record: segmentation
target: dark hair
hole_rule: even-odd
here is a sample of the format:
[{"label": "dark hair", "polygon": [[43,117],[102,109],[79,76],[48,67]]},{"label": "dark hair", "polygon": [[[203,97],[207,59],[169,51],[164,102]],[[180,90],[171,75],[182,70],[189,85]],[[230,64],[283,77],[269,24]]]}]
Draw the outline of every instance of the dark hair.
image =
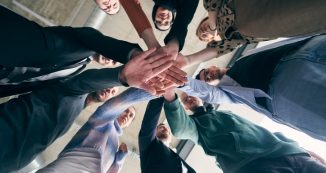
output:
[{"label": "dark hair", "polygon": [[165,31],[171,28],[172,25],[174,21],[175,17],[175,12],[174,12],[169,9],[168,10],[172,12],[172,18],[171,23],[169,28],[165,30],[160,29],[157,25],[155,18],[156,17],[157,9],[161,6],[157,5],[154,5],[152,12],[152,20],[156,29],[160,31]]},{"label": "dark hair", "polygon": [[164,125],[165,126],[167,124],[163,123],[159,123],[157,126],[157,127],[160,126]]},{"label": "dark hair", "polygon": [[204,70],[206,69],[204,69],[200,70],[200,72],[196,75],[195,79],[200,80],[200,73]]},{"label": "dark hair", "polygon": [[89,94],[89,95],[92,99],[93,101],[98,103],[101,102],[102,102],[99,97],[98,93],[96,92],[92,92],[90,93]]}]

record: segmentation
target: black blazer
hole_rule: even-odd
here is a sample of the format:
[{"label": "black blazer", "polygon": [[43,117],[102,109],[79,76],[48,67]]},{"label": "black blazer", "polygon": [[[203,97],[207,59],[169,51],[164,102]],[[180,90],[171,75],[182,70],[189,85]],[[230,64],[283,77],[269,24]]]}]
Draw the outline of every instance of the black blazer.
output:
[{"label": "black blazer", "polygon": [[197,8],[199,1],[200,0],[153,0],[155,4],[155,6],[165,5],[166,6],[170,6],[171,9],[175,9],[176,13],[176,16],[172,26],[169,32],[165,38],[164,40],[165,44],[166,44],[173,39],[177,39],[179,43],[179,50],[182,50],[188,30],[188,26],[189,24],[192,20]]},{"label": "black blazer", "polygon": [[15,171],[25,166],[35,158],[38,154],[44,150],[58,138],[66,132],[70,127],[75,119],[84,108],[85,100],[88,93],[110,87],[121,85],[118,80],[118,74],[122,67],[112,69],[95,69],[87,70],[75,77],[66,81],[61,81],[50,87],[43,88],[18,97],[0,105],[0,172],[6,172]]},{"label": "black blazer", "polygon": [[128,61],[126,58],[130,50],[134,48],[140,48],[138,45],[115,39],[104,35],[95,29],[86,27],[76,28],[65,26],[43,27],[33,22],[28,20],[5,8],[0,5],[0,22],[5,24],[0,29],[0,49],[1,53],[0,60],[0,65],[7,67],[51,67],[60,66],[81,60],[95,53],[96,52],[107,57],[119,62],[124,63]]},{"label": "black blazer", "polygon": [[141,169],[142,173],[182,173],[182,168],[181,161],[187,168],[189,173],[195,173],[195,171],[172,150],[161,142],[161,141],[156,138],[156,126],[157,126],[161,110],[163,105],[164,100],[163,98],[159,98],[149,102],[144,117],[139,135],[139,145],[141,164]]},{"label": "black blazer", "polygon": [[[1,69],[5,68],[20,67],[35,67],[44,69],[49,73],[48,74],[56,71],[75,67],[78,62],[92,55],[96,52],[109,58],[124,64],[128,61],[128,55],[131,50],[135,48],[141,49],[138,44],[135,44],[112,38],[104,35],[100,32],[92,28],[83,27],[81,28],[76,28],[60,26],[52,27],[43,27],[1,6],[0,7],[0,22],[5,24],[0,29],[0,50],[1,54],[0,59],[0,78],[1,76]],[[42,84],[48,84],[49,81],[45,82],[41,82],[23,83],[18,86],[0,86],[0,96],[16,94],[38,88]]]}]

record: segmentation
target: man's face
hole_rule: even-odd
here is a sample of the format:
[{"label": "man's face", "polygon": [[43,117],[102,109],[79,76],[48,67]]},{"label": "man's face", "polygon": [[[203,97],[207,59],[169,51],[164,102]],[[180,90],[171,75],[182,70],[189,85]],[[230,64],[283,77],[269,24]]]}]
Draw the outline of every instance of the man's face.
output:
[{"label": "man's face", "polygon": [[114,14],[115,14],[119,11],[120,5],[120,4],[119,0],[95,0],[95,1],[99,7],[101,9],[105,12],[111,15]]},{"label": "man's face", "polygon": [[154,22],[157,27],[161,30],[167,30],[171,27],[173,18],[172,12],[171,11],[167,9],[162,7],[158,7],[157,12],[156,10],[155,20]]},{"label": "man's face", "polygon": [[182,92],[180,97],[181,101],[183,104],[185,108],[185,109],[193,111],[198,107],[203,106],[203,104],[202,100],[196,97],[190,96],[189,97],[186,93]]},{"label": "man's face", "polygon": [[157,126],[156,134],[157,138],[164,142],[167,142],[165,143],[170,144],[172,139],[172,135],[171,131],[169,127],[166,126],[168,125],[162,124],[161,124]]},{"label": "man's face", "polygon": [[95,61],[101,65],[102,65],[107,68],[114,68],[120,65],[120,63],[111,59],[108,58],[101,55],[98,55],[100,56],[96,59],[94,59]]},{"label": "man's face", "polygon": [[121,127],[122,128],[128,127],[131,123],[135,117],[136,115],[135,109],[132,107],[130,107],[124,111],[117,119],[117,120]]},{"label": "man's face", "polygon": [[103,102],[111,98],[112,97],[118,92],[119,88],[117,87],[111,87],[113,88],[109,88],[101,90],[96,92],[96,94],[98,101]]},{"label": "man's face", "polygon": [[217,85],[219,81],[223,76],[226,73],[227,69],[225,68],[219,68],[215,66],[211,66],[211,67],[201,70],[199,74],[201,82],[202,81],[204,81],[211,85]]}]

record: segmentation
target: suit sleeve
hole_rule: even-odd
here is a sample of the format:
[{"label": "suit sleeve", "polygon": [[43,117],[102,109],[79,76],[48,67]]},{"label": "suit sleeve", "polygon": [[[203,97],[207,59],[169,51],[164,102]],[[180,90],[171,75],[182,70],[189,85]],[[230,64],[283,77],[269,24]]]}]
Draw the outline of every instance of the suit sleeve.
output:
[{"label": "suit sleeve", "polygon": [[142,123],[138,138],[139,144],[140,155],[144,155],[143,154],[154,139],[156,139],[156,127],[158,123],[163,104],[164,100],[163,98],[158,98],[153,100],[152,100],[148,103],[147,107]]},{"label": "suit sleeve", "polygon": [[63,38],[63,41],[67,42],[67,44],[61,43],[61,45],[55,49],[62,49],[66,50],[71,49],[70,51],[75,51],[81,52],[80,50],[88,51],[92,51],[100,54],[114,60],[119,62],[125,64],[129,59],[128,55],[130,51],[136,48],[142,50],[138,44],[131,43],[113,38],[108,36],[103,35],[102,33],[95,29],[88,27],[73,28],[71,27],[49,27],[44,29],[51,33],[51,32]]},{"label": "suit sleeve", "polygon": [[97,108],[97,109],[92,116],[91,119],[94,119],[99,122],[104,121],[102,122],[114,120],[115,119],[125,110],[132,105],[143,101],[147,101],[152,99],[156,97],[154,96],[153,96],[146,92],[146,91],[134,88],[130,88],[125,91],[117,96],[112,98]]},{"label": "suit sleeve", "polygon": [[194,120],[186,114],[186,113],[178,98],[177,97],[174,101],[170,102],[165,101],[164,105],[164,109],[168,123],[174,136],[180,139],[189,139],[196,143],[198,142],[198,134],[197,127]]},{"label": "suit sleeve", "polygon": [[150,23],[140,4],[138,4],[134,1],[136,0],[120,0],[121,5],[122,5],[126,12],[130,20],[137,32],[139,36],[140,36],[143,31],[149,28],[152,28]]},{"label": "suit sleeve", "polygon": [[177,39],[177,40],[179,43],[179,51],[182,50],[188,30],[188,26],[191,21],[193,18],[195,12],[198,5],[199,0],[187,0],[189,1],[184,1],[184,3],[180,5],[178,5],[177,10],[177,14],[174,22],[170,31],[164,40],[165,44],[166,44],[173,39]]},{"label": "suit sleeve", "polygon": [[232,103],[234,103],[227,93],[221,89],[220,88],[219,86],[214,86],[210,85],[205,82],[188,77],[188,82],[187,82],[184,87],[180,88],[179,89],[185,92],[189,95],[197,97],[201,99],[205,102],[211,103],[213,104]]},{"label": "suit sleeve", "polygon": [[81,95],[104,89],[111,87],[117,86],[121,86],[121,84],[118,78],[119,73],[123,66],[120,67],[114,68],[113,68],[91,69],[87,70],[76,76],[72,78],[62,82],[58,86],[63,85],[65,89],[66,88],[63,92],[69,93],[70,94]]}]

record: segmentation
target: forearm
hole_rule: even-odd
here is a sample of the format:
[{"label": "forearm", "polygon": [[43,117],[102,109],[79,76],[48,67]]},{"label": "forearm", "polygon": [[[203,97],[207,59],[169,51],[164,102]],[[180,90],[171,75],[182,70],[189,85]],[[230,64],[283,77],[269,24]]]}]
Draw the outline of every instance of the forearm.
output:
[{"label": "forearm", "polygon": [[121,84],[118,78],[119,77],[119,73],[121,69],[123,66],[115,68],[91,69],[87,70],[76,76],[62,83],[61,85],[64,85],[65,91],[62,92],[67,92],[71,94],[81,95],[90,93],[96,91],[97,91],[111,87],[117,86],[121,86]]},{"label": "forearm", "polygon": [[141,7],[140,2],[139,4],[134,1],[136,0],[120,0],[120,3],[125,10],[132,24],[136,30],[139,36],[144,39],[142,36],[143,32],[148,29],[152,29],[151,25],[146,15]]},{"label": "forearm", "polygon": [[152,48],[157,48],[161,47],[161,46],[157,40],[153,32],[153,29],[152,28],[148,28],[144,30],[140,35],[141,39],[142,38],[149,49]]},{"label": "forearm", "polygon": [[84,27],[82,28],[73,28],[74,32],[73,34],[76,38],[77,41],[85,47],[102,55],[120,63],[125,64],[128,62],[128,55],[131,50],[135,48],[141,49],[139,45],[121,40],[116,39],[108,36],[103,35],[102,33],[92,28],[88,28]]},{"label": "forearm", "polygon": [[217,11],[209,11],[208,14],[208,18],[210,29],[217,29],[216,26],[217,28],[216,23],[217,15]]},{"label": "forearm", "polygon": [[164,108],[167,120],[174,136],[180,139],[189,139],[195,142],[199,141],[198,140],[198,133],[196,125],[193,119],[190,118],[186,113],[183,107],[177,97],[174,101],[170,102],[166,100],[164,104]]},{"label": "forearm", "polygon": [[120,172],[126,157],[128,153],[126,152],[124,152],[120,150],[116,153],[115,158],[115,159],[113,163],[109,169],[106,173],[118,173]]},{"label": "forearm", "polygon": [[188,77],[188,82],[182,87],[177,89],[187,93],[188,95],[197,97],[201,99],[205,102],[216,104],[216,103],[220,104],[225,103],[234,103],[227,93],[221,89],[220,88],[219,86],[214,86],[210,85],[205,82]]},{"label": "forearm", "polygon": [[126,109],[134,104],[144,101],[150,100],[156,97],[151,95],[150,94],[143,90],[134,88],[130,88],[125,91],[117,96],[112,98],[99,107],[97,109],[93,115],[92,116],[94,119],[107,121],[112,120],[116,118]]},{"label": "forearm", "polygon": [[156,127],[158,123],[164,100],[163,98],[156,98],[158,99],[151,100],[148,104],[141,126],[141,128],[139,134],[139,147],[140,153],[143,153],[148,147],[155,138],[156,136]]},{"label": "forearm", "polygon": [[177,15],[170,31],[164,40],[165,44],[169,43],[172,39],[176,39],[178,42],[178,46],[180,52],[183,48],[188,29],[187,29],[189,24],[192,20],[195,13],[196,9],[198,5],[199,0],[189,0],[187,2],[177,6]]},{"label": "forearm", "polygon": [[217,57],[217,52],[215,48],[206,48],[202,50],[193,54],[189,55],[186,56],[186,66],[183,68],[189,67],[196,64],[210,60]]}]

